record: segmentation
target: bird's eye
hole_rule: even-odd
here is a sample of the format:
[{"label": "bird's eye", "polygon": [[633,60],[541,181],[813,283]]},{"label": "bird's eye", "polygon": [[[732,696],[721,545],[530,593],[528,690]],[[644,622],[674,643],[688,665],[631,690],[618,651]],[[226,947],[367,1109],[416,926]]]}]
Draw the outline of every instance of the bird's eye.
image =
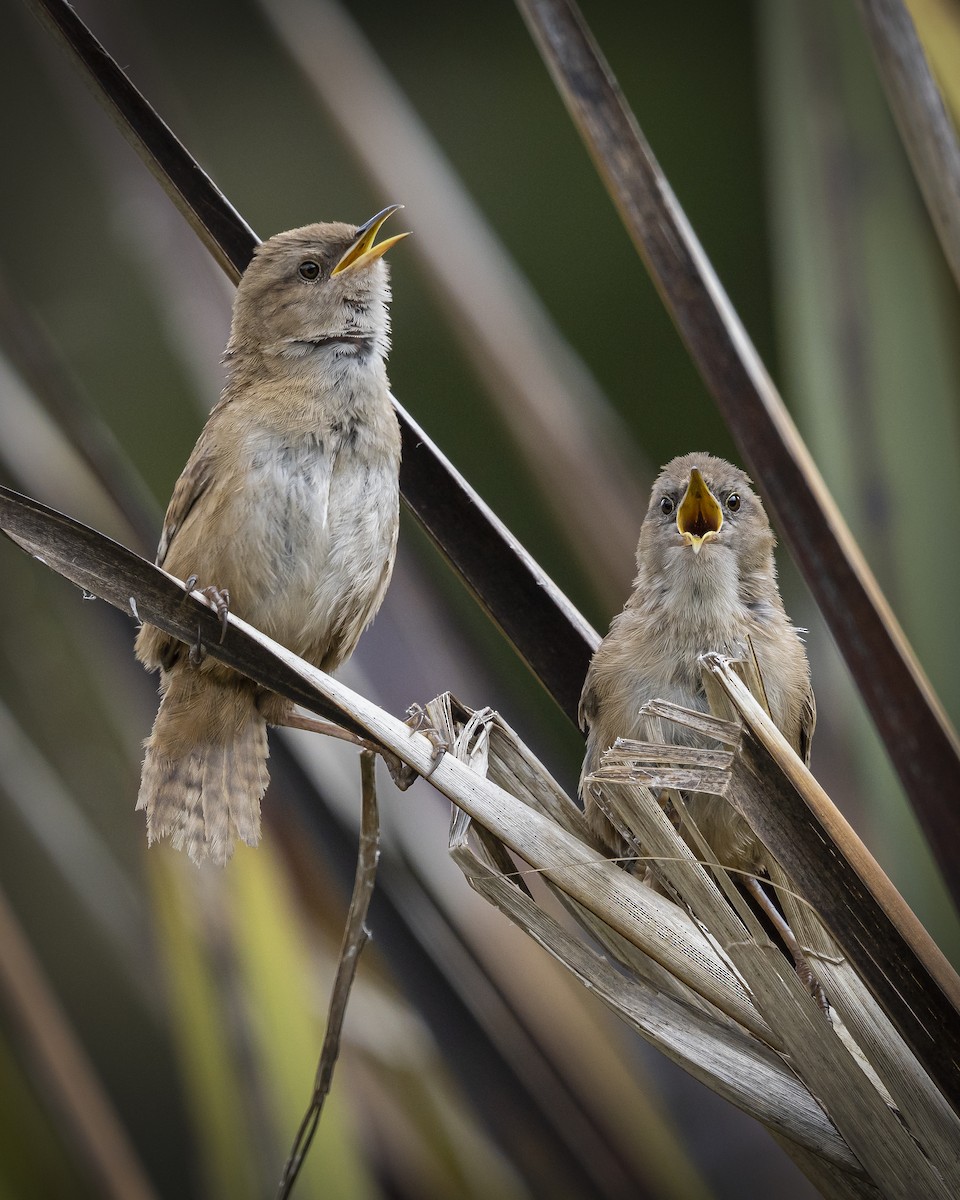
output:
[{"label": "bird's eye", "polygon": [[741,496],[737,493],[731,493],[726,500],[726,506],[729,511],[734,513],[740,510],[742,501],[741,500]]},{"label": "bird's eye", "polygon": [[312,281],[318,278],[320,271],[320,266],[316,261],[310,260],[306,260],[301,262],[298,268],[298,273],[301,278],[307,281]]},{"label": "bird's eye", "polygon": [[672,514],[675,508],[675,502],[670,496],[665,496],[660,500],[659,507],[661,512],[664,516],[668,516]]}]

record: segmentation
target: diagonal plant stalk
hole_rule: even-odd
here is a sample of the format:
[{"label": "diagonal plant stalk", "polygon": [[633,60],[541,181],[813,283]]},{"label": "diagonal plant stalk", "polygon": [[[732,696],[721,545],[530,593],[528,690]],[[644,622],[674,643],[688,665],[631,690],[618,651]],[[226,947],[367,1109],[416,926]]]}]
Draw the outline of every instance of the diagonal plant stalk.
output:
[{"label": "diagonal plant stalk", "polygon": [[[407,413],[395,400],[402,436],[401,494],[432,540],[564,712],[574,721],[588,661],[599,639],[594,630]],[[259,239],[64,0],[30,0],[36,13],[77,60],[110,114],[189,223],[232,280],[237,281],[250,260]]]},{"label": "diagonal plant stalk", "polygon": [[960,980],[944,956],[845,820],[794,753],[762,707],[721,657],[710,653],[702,661],[708,692],[723,697],[746,726],[736,747],[731,774],[737,799],[730,799],[789,874],[802,899],[835,930],[842,930],[845,952],[896,1027],[960,1113]]},{"label": "diagonal plant stalk", "polygon": [[[467,804],[453,819],[450,850],[472,886],[551,953],[655,1046],[770,1128],[827,1196],[872,1195],[900,1197],[953,1195],[957,1177],[957,1072],[951,1047],[934,1044],[926,1033],[907,1047],[876,1005],[881,991],[916,985],[909,1002],[923,1008],[944,987],[955,1000],[960,984],[895,900],[854,835],[837,830],[835,813],[798,760],[760,763],[752,754],[750,741],[765,734],[754,707],[742,711],[742,725],[655,701],[650,714],[697,729],[728,748],[722,751],[618,741],[593,779],[610,811],[633,835],[664,885],[712,936],[740,973],[756,1008],[770,1024],[759,1043],[721,1017],[704,992],[692,996],[681,968],[658,972],[597,916],[597,905],[581,906],[554,886],[550,868],[540,872],[561,901],[623,971],[621,975],[532,898],[518,867]],[[805,945],[829,980],[832,1018],[827,1021],[785,956],[769,940],[722,870],[706,873],[712,854],[694,855],[661,808],[654,791],[675,786],[721,794],[737,806],[768,789],[767,802],[740,809],[746,813],[770,809],[785,781],[803,792],[832,855],[885,897],[878,913],[855,897],[846,910],[841,889],[821,914],[838,939],[832,940],[807,902]],[[454,753],[478,773],[579,838],[583,816],[495,711],[468,713],[442,696],[427,707],[433,723],[444,730]],[[881,966],[885,925],[895,937],[908,937],[925,962],[906,976],[892,960],[883,987],[875,991],[858,968]],[[781,895],[799,902],[810,880],[780,873]],[[873,965],[856,948],[858,919],[871,923]],[[712,676],[744,691],[729,662],[711,662]],[[840,1146],[807,1103],[814,1096],[847,1146]],[[948,1001],[943,1028],[957,1030],[958,1012]],[[785,810],[782,824],[799,832],[805,819]],[[795,1071],[808,1095],[785,1075],[783,1068]],[[814,885],[831,893],[829,873]],[[785,1058],[767,1057],[774,1045]]]},{"label": "diagonal plant stalk", "polygon": [[608,67],[571,0],[518,0],[518,5],[639,251],[783,532],[865,700],[956,901],[960,901],[960,808],[950,799],[960,793],[960,743],[764,367],[727,298]]},{"label": "diagonal plant stalk", "polygon": [[[662,885],[708,931],[742,976],[756,1010],[769,1024],[756,1041],[721,1017],[706,992],[688,989],[682,963],[658,972],[600,917],[596,894],[586,907],[571,899],[548,865],[540,872],[557,896],[624,972],[619,975],[590,945],[580,942],[533,899],[521,870],[467,801],[453,819],[450,850],[472,886],[551,953],[648,1040],[771,1129],[826,1196],[945,1197],[956,1194],[960,1100],[956,1047],[960,982],[805,768],[781,739],[728,660],[708,655],[712,709],[732,710],[737,720],[718,719],[662,702],[651,702],[650,715],[699,731],[723,751],[619,740],[592,778],[609,813],[638,845]],[[773,877],[808,954],[827,982],[832,1012],[827,1020],[783,953],[773,945],[705,844],[695,856],[661,807],[664,788],[722,794],[779,849],[807,840],[805,825],[815,826],[832,867],[824,870],[793,852],[789,873],[777,867]],[[581,838],[583,815],[495,711],[468,712],[446,696],[430,703],[428,713],[462,762],[562,828]],[[782,1068],[789,1067],[834,1124],[833,1131],[820,1122]],[[784,790],[795,790],[800,804],[779,804]],[[880,1010],[898,1014],[904,1040]],[[842,881],[845,873],[859,881],[852,890]],[[898,942],[912,964],[890,948]],[[785,1058],[767,1057],[774,1046]]]}]

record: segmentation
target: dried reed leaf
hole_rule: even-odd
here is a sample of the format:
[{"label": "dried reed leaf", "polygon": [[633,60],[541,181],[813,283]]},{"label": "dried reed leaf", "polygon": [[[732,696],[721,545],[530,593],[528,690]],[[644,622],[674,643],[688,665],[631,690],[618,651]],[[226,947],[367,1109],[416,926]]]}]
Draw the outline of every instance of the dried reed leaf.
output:
[{"label": "dried reed leaf", "polygon": [[739,810],[789,877],[792,887],[817,914],[900,1033],[956,1111],[960,1112],[960,979],[866,848],[725,660],[719,655],[706,655],[703,661],[705,687],[721,690],[745,723],[725,796]]},{"label": "dried reed leaf", "polygon": [[786,916],[842,1022],[841,1036],[848,1030],[853,1046],[848,1046],[892,1105],[902,1112],[912,1114],[912,1120],[924,1130],[923,1144],[929,1146],[932,1160],[939,1165],[947,1178],[960,1177],[960,1121],[884,1013],[881,1007],[812,909],[798,899],[781,867],[772,862],[770,873]]},{"label": "dried reed leaf", "polygon": [[[472,886],[551,953],[626,1021],[676,1062],[789,1141],[816,1156],[847,1182],[836,1195],[877,1195],[864,1178],[856,1159],[825,1117],[810,1091],[801,1085],[782,1055],[708,1004],[679,990],[659,973],[652,981],[643,970],[631,970],[632,958],[619,955],[617,939],[607,939],[608,954],[620,961],[621,969],[565,929],[520,886],[521,875],[503,852],[493,853],[490,836],[468,815],[455,809],[451,831],[451,853]],[[536,804],[538,795],[576,830],[583,829],[583,815],[568,797],[558,802],[561,789],[497,714],[485,709],[464,719],[457,728],[452,751],[473,768],[505,780],[514,775],[524,779],[517,791],[526,804]],[[441,697],[427,708],[449,730],[451,722],[442,716],[447,698]],[[595,919],[587,928],[596,932],[601,924]]]},{"label": "dried reed leaf", "polygon": [[[619,741],[591,780],[609,813],[655,866],[656,875],[691,915],[744,982],[769,1031],[756,1038],[720,1011],[704,988],[691,997],[688,978],[666,978],[673,968],[643,966],[644,951],[608,929],[604,938],[597,899],[567,904],[621,969],[563,928],[518,882],[518,869],[488,832],[478,832],[479,817],[455,815],[450,850],[473,887],[547,949],[644,1036],[735,1103],[768,1124],[826,1194],[949,1197],[960,1179],[958,1120],[924,1064],[892,1026],[862,978],[812,910],[796,924],[833,1002],[832,1021],[826,1018],[782,951],[772,943],[721,868],[709,872],[679,834],[662,807],[664,786],[680,778],[707,783],[716,796],[731,798],[742,770],[743,730],[735,748],[717,750]],[[454,753],[533,807],[542,806],[577,837],[586,836],[582,814],[502,720],[489,710],[469,715],[460,710],[459,721],[446,712],[446,732],[455,731]],[[813,1148],[807,1124],[802,1137],[780,1108],[774,1113],[746,1100],[728,1071],[728,1054],[743,1055],[744,1077],[776,1060],[803,1082],[808,1103],[822,1104],[846,1147],[842,1164],[821,1140]],[[691,724],[722,747],[732,743],[736,724],[657,702],[651,707],[661,719]],[[723,675],[722,706],[742,719],[743,695],[769,725],[769,719],[728,662],[711,661],[711,669]],[[788,914],[796,916],[795,885],[774,863],[775,879],[789,894]],[[778,1078],[764,1081],[765,1097],[785,1095]],[[685,1033],[675,1041],[663,1031],[678,1021]],[[762,682],[741,666],[741,671],[762,694]],[[853,1158],[866,1173],[844,1174]],[[444,710],[442,697],[429,708],[439,718]],[[754,780],[755,792],[768,784],[762,775]],[[703,859],[713,858],[704,843]],[[540,873],[554,883],[553,871]]]},{"label": "dried reed leaf", "polygon": [[[759,1008],[790,1052],[797,1069],[827,1109],[874,1179],[882,1180],[885,1195],[914,1195],[918,1179],[925,1174],[924,1193],[948,1195],[957,1176],[958,1118],[933,1080],[955,1084],[955,1076],[940,1057],[917,1058],[900,1038],[834,938],[808,903],[799,903],[795,884],[774,861],[771,865],[788,917],[826,986],[835,1010],[834,1029],[812,1018],[809,999],[763,950],[764,939],[748,910],[725,888],[750,938],[739,942],[732,908],[711,910],[707,879],[692,854],[656,866],[674,893],[708,924],[746,980]],[[727,712],[733,707],[747,726],[735,753],[728,755],[727,784],[718,786],[718,773],[700,773],[705,789],[735,804],[761,835],[776,795],[757,760],[744,769],[744,752],[753,733],[775,744],[781,760],[766,772],[775,778],[784,766],[801,785],[809,775],[727,661],[711,654],[704,661],[708,690]],[[654,857],[668,852],[674,834],[646,784],[661,788],[676,780],[678,756],[675,749],[634,743],[617,743],[593,783],[609,778],[606,800],[617,819],[630,825],[638,839]],[[938,975],[950,986],[949,971],[925,934],[915,939]],[[854,861],[863,863],[867,854],[848,830],[843,845]],[[943,999],[939,988],[928,974],[917,1002]],[[869,872],[876,889],[885,896],[892,890],[874,862]],[[796,839],[781,811],[777,814],[782,846]],[[695,751],[688,756],[692,774],[712,752]],[[745,777],[751,781],[749,805],[737,803]],[[900,900],[896,916],[915,935],[915,918],[908,922]],[[631,789],[628,766],[637,766],[638,782]],[[915,1139],[926,1152],[915,1162]],[[729,725],[721,725],[715,731],[727,738]],[[829,801],[816,797],[825,816]],[[806,870],[816,873],[817,863],[808,860]],[[900,975],[889,986],[905,986]],[[711,734],[708,721],[700,732]]]},{"label": "dried reed leaf", "polygon": [[[652,857],[656,872],[685,907],[709,928],[744,979],[758,1007],[810,1091],[818,1097],[855,1153],[874,1179],[884,1179],[885,1194],[908,1197],[918,1177],[928,1176],[925,1183],[932,1195],[946,1195],[941,1182],[925,1162],[915,1162],[915,1146],[888,1102],[887,1094],[863,1071],[861,1059],[839,1038],[780,949],[771,942],[722,870],[715,866],[716,883],[678,835],[648,786],[620,782],[621,770],[613,787],[607,788],[605,767],[590,780],[605,795],[614,813],[632,828],[637,840]],[[663,786],[655,768],[656,747],[652,747],[654,762],[645,774],[658,788]],[[619,759],[635,752],[635,745],[629,743],[610,752]],[[700,853],[707,862],[714,856],[704,841]],[[663,775],[672,779],[674,773],[669,764]],[[671,747],[666,759],[676,759],[676,749]]]},{"label": "dried reed leaf", "polygon": [[572,936],[522,889],[515,874],[493,855],[477,824],[455,809],[451,831],[451,853],[473,889],[497,907],[572,972],[620,1016],[673,1060],[732,1102],[768,1126],[823,1157],[842,1170],[857,1173],[859,1165],[809,1092],[802,1086],[777,1053],[739,1029],[718,1026],[701,1011],[617,970],[609,961]]}]

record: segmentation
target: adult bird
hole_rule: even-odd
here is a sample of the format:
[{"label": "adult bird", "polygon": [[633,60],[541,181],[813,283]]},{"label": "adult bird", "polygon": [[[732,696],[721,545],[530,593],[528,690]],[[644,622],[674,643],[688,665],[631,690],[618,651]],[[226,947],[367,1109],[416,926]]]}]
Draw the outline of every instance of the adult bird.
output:
[{"label": "adult bird", "polygon": [[[390,286],[384,253],[406,234],[375,241],[383,223],[400,205],[392,205],[360,226],[324,222],[278,234],[260,245],[239,284],[225,358],[227,382],[174,489],[164,523],[156,563],[193,587],[199,580],[225,622],[228,609],[326,672],[344,662],[380,606],[391,576],[398,533],[400,434],[387,379]],[[151,625],[143,625],[137,637],[136,655],[148,668],[160,670],[161,703],[146,749],[137,807],[146,813],[148,841],[168,836],[195,861],[227,862],[237,838],[254,845],[259,839],[261,799],[268,782],[266,725],[291,723],[292,704]]]}]

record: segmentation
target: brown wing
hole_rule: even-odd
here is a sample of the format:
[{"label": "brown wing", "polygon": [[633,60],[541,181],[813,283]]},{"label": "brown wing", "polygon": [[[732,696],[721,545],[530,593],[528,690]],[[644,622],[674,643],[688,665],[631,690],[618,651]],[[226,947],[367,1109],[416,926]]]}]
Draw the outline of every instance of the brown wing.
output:
[{"label": "brown wing", "polygon": [[593,685],[593,671],[591,662],[584,684],[578,707],[578,721],[579,727],[583,732],[587,732],[596,714],[596,698]]},{"label": "brown wing", "polygon": [[157,566],[163,566],[173,542],[199,500],[209,488],[214,478],[213,455],[198,444],[185,467],[175,486],[166,514],[156,557]]},{"label": "brown wing", "polygon": [[[196,446],[175,486],[166,514],[156,557],[157,566],[164,566],[178,535],[183,529],[200,499],[211,487],[215,476],[213,453],[200,441]],[[138,632],[136,647],[137,656],[150,670],[159,667],[170,672],[184,650],[183,643],[148,624],[143,624]]]}]

